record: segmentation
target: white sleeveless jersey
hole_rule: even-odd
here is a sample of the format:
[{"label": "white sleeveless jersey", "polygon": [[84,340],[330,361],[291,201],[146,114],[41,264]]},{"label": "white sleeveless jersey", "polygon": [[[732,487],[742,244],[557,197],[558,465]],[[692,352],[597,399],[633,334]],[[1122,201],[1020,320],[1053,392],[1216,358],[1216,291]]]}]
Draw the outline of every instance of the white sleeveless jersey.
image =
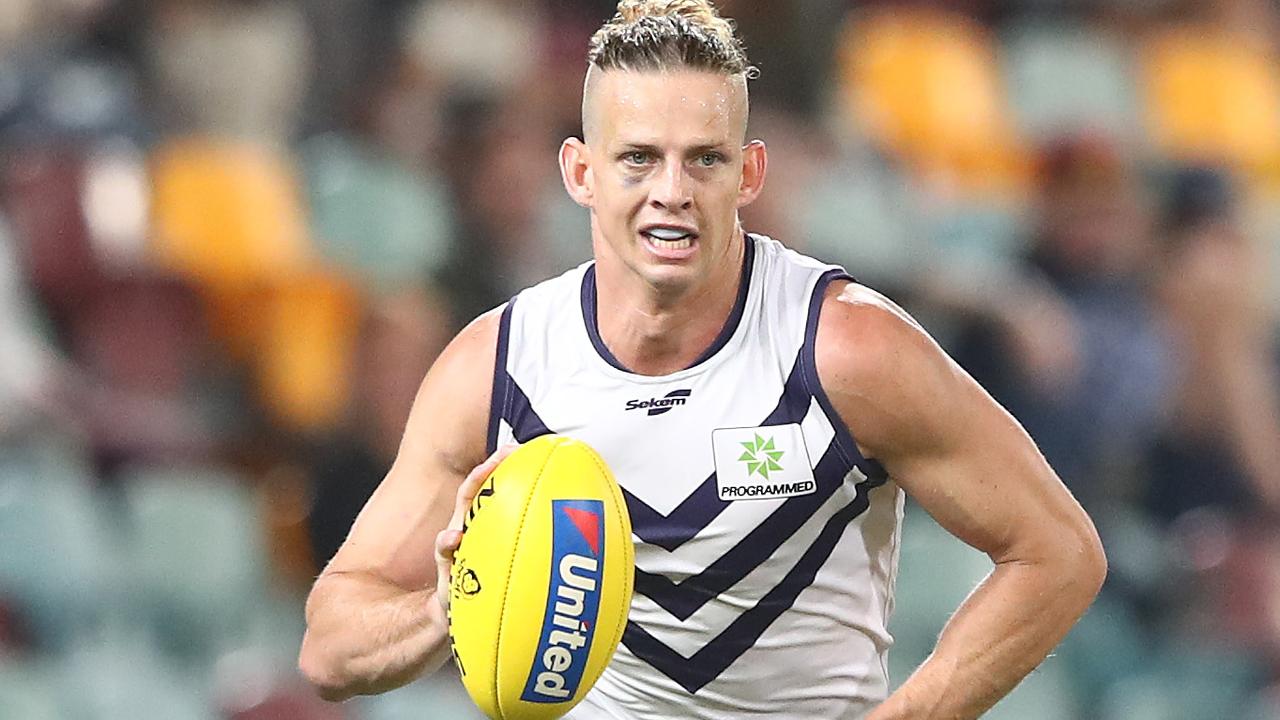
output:
[{"label": "white sleeveless jersey", "polygon": [[596,317],[594,266],[590,263],[519,293],[501,317],[489,434],[490,447],[554,432],[582,439],[601,453],[622,487],[633,525],[636,565],[635,594],[622,642],[599,682],[569,717],[578,720],[626,718],[860,718],[887,695],[888,623],[897,563],[902,496],[876,461],[864,458],[820,387],[814,361],[814,337],[824,289],[844,271],[814,261],[762,236],[748,236],[739,295],[729,320],[712,347],[691,367],[662,377],[643,376],[627,371],[601,342]]}]

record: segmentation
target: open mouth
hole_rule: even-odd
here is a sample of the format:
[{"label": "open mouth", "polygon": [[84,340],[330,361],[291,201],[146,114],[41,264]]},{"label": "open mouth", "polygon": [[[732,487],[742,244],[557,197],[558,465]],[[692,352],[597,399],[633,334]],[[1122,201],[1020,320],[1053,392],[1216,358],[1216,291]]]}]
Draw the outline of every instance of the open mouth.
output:
[{"label": "open mouth", "polygon": [[641,234],[647,238],[656,248],[670,250],[680,250],[690,248],[698,236],[696,232],[688,229],[669,226],[651,226],[641,230]]}]

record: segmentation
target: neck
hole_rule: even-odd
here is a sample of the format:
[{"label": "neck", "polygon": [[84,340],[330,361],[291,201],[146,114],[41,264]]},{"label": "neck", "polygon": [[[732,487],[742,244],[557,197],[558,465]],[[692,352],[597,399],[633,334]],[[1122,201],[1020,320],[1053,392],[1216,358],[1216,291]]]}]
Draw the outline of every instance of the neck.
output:
[{"label": "neck", "polygon": [[603,253],[597,253],[596,273],[597,287],[597,322],[602,340],[619,362],[632,371],[642,375],[666,375],[689,367],[711,347],[729,319],[738,296],[746,239],[740,227],[735,227],[733,241],[727,244],[723,257],[715,259],[707,276],[697,283],[677,288],[657,287],[645,281],[615,258]]}]

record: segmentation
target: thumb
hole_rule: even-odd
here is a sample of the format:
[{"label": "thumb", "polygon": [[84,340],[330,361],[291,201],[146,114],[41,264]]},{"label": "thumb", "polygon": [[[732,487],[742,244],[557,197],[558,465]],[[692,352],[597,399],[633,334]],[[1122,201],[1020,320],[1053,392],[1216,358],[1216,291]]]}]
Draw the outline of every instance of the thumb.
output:
[{"label": "thumb", "polygon": [[437,580],[436,597],[439,604],[444,610],[448,611],[451,580],[451,569],[455,552],[459,546],[462,538],[462,532],[455,529],[447,529],[438,533],[435,544],[435,558],[437,569]]},{"label": "thumb", "polygon": [[435,544],[435,553],[437,565],[442,572],[447,572],[453,561],[454,554],[460,544],[463,535],[461,531],[456,529],[447,529],[438,533]]}]

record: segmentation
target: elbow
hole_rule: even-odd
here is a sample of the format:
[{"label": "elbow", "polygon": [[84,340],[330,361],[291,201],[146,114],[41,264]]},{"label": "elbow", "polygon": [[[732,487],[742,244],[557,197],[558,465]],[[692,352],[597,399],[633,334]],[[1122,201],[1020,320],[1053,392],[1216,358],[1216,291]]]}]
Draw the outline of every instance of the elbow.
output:
[{"label": "elbow", "polygon": [[298,670],[321,699],[332,702],[341,702],[355,695],[332,659],[327,656],[309,631],[304,637],[298,659]]},{"label": "elbow", "polygon": [[1096,596],[1101,589],[1106,579],[1109,569],[1109,565],[1105,550],[1100,540],[1095,534],[1095,542],[1092,567],[1093,571],[1093,581],[1094,595]]},{"label": "elbow", "polygon": [[1078,529],[1074,563],[1074,583],[1078,588],[1086,607],[1091,603],[1101,590],[1108,572],[1108,562],[1105,550],[1093,523],[1085,517],[1082,527]]}]

